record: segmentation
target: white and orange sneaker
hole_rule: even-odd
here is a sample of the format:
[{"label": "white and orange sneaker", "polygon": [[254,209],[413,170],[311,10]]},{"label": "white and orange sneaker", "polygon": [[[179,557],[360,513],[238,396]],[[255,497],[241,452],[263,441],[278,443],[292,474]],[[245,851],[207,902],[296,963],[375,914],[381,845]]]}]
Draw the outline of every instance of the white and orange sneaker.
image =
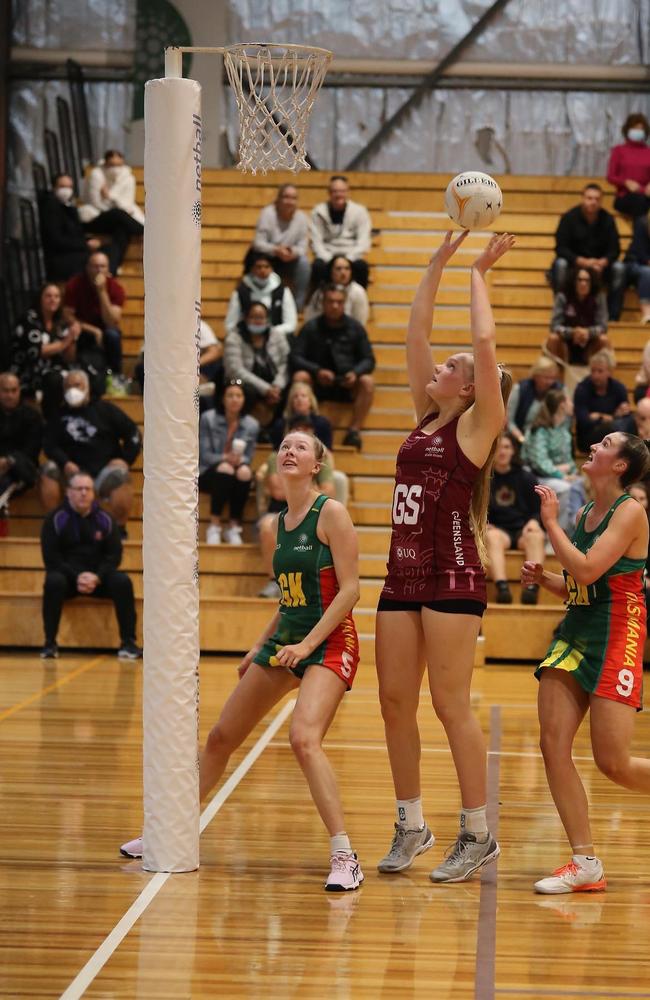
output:
[{"label": "white and orange sneaker", "polygon": [[359,889],[364,879],[356,853],[345,851],[337,851],[330,858],[331,870],[325,883],[325,890],[329,892],[342,892]]},{"label": "white and orange sneaker", "polygon": [[577,892],[590,892],[605,891],[607,884],[600,859],[588,857],[578,862],[574,856],[571,861],[555,870],[551,876],[541,879],[534,884],[535,891],[544,894],[557,894]]}]

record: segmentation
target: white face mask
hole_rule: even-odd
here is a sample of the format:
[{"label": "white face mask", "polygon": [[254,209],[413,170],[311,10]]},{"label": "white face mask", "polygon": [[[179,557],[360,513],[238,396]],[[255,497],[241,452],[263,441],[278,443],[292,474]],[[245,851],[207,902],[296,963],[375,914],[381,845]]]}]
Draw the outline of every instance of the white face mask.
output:
[{"label": "white face mask", "polygon": [[71,387],[65,391],[64,397],[68,405],[75,408],[81,406],[85,400],[86,394],[83,390],[77,387]]},{"label": "white face mask", "polygon": [[259,277],[251,274],[251,279],[254,284],[259,288],[263,288],[267,283],[269,279],[268,277],[264,278]]},{"label": "white face mask", "polygon": [[643,142],[646,138],[646,134],[643,128],[632,128],[627,131],[627,137],[630,141],[639,142]]},{"label": "white face mask", "polygon": [[247,329],[251,335],[260,335],[264,334],[267,329],[267,324],[259,324],[247,323]]},{"label": "white face mask", "polygon": [[64,204],[68,204],[72,200],[74,193],[73,188],[69,187],[60,187],[54,190],[55,197]]},{"label": "white face mask", "polygon": [[109,166],[104,168],[105,173],[107,177],[110,181],[114,181],[118,179],[123,171],[124,167],[120,165],[115,166]]}]

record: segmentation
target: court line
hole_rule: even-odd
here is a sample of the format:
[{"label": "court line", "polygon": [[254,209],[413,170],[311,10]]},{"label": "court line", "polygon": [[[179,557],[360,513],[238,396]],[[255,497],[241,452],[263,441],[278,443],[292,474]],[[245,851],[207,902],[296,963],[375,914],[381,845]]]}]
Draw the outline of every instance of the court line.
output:
[{"label": "court line", "polygon": [[87,671],[107,657],[103,654],[94,658],[86,663],[60,678],[56,681],[20,702],[4,711],[0,712],[0,722],[1,722],[32,704],[47,694],[63,686],[69,682]]},{"label": "court line", "polygon": [[[481,871],[479,914],[477,925],[477,936],[475,970],[475,1000],[494,1000],[495,990],[496,922],[497,902],[497,878],[498,860],[494,863],[489,865]],[[492,705],[490,711],[490,731],[489,752],[487,764],[487,822],[490,833],[498,841],[501,722],[500,706]]]},{"label": "court line", "polygon": [[[111,956],[164,885],[172,873],[156,873],[151,879],[145,888],[97,949],[61,996],[59,1000],[78,1000],[93,981]],[[238,766],[203,811],[200,820],[200,833],[204,830],[264,750],[271,742],[273,737],[296,705],[296,698],[286,703]]]},{"label": "court line", "polygon": [[[387,752],[386,745],[382,743],[369,743],[357,744],[325,741],[323,745],[325,749],[382,752]],[[497,757],[542,759],[541,751],[509,751],[488,749],[487,753],[488,758]],[[449,755],[452,751],[447,747],[423,747],[420,752],[424,753]],[[585,762],[594,763],[593,755],[582,756],[573,754],[573,760]],[[274,747],[281,747],[286,745],[281,743],[274,743]],[[495,708],[501,706],[491,706]]]},{"label": "court line", "polygon": [[501,988],[496,990],[496,994],[513,995],[530,995],[536,998],[546,996],[553,998],[558,997],[578,997],[601,998],[605,1000],[634,1000],[650,998],[650,993],[646,992],[641,993],[637,992],[616,992],[596,990],[574,990],[543,988]]}]

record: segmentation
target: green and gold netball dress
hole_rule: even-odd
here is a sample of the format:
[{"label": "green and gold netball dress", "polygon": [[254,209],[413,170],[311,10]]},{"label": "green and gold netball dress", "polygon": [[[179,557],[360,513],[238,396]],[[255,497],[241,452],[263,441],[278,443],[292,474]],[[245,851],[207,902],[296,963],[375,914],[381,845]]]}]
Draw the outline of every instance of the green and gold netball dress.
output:
[{"label": "green and gold netball dress", "polygon": [[[276,550],[273,561],[274,574],[281,592],[280,605],[280,619],[276,631],[264,644],[253,661],[264,667],[281,667],[276,658],[277,652],[285,645],[300,643],[320,620],[339,590],[331,550],[317,537],[317,525],[321,510],[328,498],[320,494],[299,525],[291,531],[285,527],[285,510],[279,514]],[[290,671],[301,678],[309,665],[317,664],[327,667],[339,675],[349,688],[354,678],[359,660],[358,639],[351,610],[344,619],[312,653]]]},{"label": "green and gold netball dress", "polygon": [[[646,635],[646,615],[644,581],[645,559],[621,557],[610,569],[592,584],[580,585],[564,570],[568,596],[566,601],[567,613],[549,650],[536,672],[538,679],[544,667],[569,671],[585,691],[641,709],[642,700],[643,652]],[[574,546],[585,555],[606,529],[616,508],[623,502],[631,500],[629,494],[622,494],[615,502],[595,530],[591,532],[585,529],[585,519],[594,502],[586,506],[572,539]]]}]

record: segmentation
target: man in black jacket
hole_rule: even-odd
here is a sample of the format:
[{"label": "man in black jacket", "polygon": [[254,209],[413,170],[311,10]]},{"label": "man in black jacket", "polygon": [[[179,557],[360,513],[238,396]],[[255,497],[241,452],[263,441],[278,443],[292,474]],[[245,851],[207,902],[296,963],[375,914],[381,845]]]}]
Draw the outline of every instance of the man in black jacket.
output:
[{"label": "man in black jacket", "polygon": [[60,413],[46,424],[43,445],[46,456],[51,460],[43,469],[44,476],[60,481],[83,469],[95,477],[95,488],[100,499],[106,503],[123,536],[127,537],[125,527],[133,501],[133,491],[128,467],[136,460],[141,448],[141,436],[137,426],[118,406],[103,400],[92,400],[90,396],[89,379],[85,372],[75,369],[64,378],[64,404]]},{"label": "man in black jacket", "polygon": [[600,283],[609,286],[609,314],[611,319],[619,320],[622,303],[622,295],[625,277],[625,264],[618,260],[620,253],[620,243],[614,218],[601,206],[602,190],[598,184],[589,184],[582,191],[581,203],[562,215],[556,231],[556,258],[552,267],[552,283],[555,294],[566,290],[570,271],[583,267],[592,272]]},{"label": "man in black jacket", "polygon": [[41,658],[55,658],[59,655],[56,639],[64,601],[81,595],[110,599],[114,602],[121,640],[117,655],[121,659],[139,659],[143,653],[135,643],[136,615],[132,583],[127,574],[118,570],[122,554],[122,546],[119,531],[114,521],[96,502],[92,477],[80,470],[71,476],[64,503],[46,517],[41,530],[41,549],[46,572],[42,606],[45,640]]},{"label": "man in black jacket", "polygon": [[96,237],[87,235],[73,200],[74,196],[73,182],[71,177],[64,174],[55,177],[52,191],[45,191],[39,195],[38,206],[41,236],[48,280],[58,282],[67,280],[73,275],[84,270],[89,253],[100,249],[110,257],[113,274],[119,264],[116,248],[109,243],[104,244]]},{"label": "man in black jacket", "polygon": [[317,398],[353,402],[352,420],[342,444],[361,448],[360,431],[372,404],[374,393],[374,381],[371,373],[375,366],[375,357],[363,325],[344,313],[345,301],[344,292],[334,285],[325,286],[323,294],[323,313],[305,324],[292,345],[290,362],[294,373],[292,381],[306,381],[313,385]]},{"label": "man in black jacket", "polygon": [[0,374],[0,514],[6,519],[9,498],[13,495],[17,495],[35,484],[38,476],[38,458],[41,447],[43,427],[40,415],[33,407],[21,402],[21,396],[19,379],[14,373],[5,372]]}]

